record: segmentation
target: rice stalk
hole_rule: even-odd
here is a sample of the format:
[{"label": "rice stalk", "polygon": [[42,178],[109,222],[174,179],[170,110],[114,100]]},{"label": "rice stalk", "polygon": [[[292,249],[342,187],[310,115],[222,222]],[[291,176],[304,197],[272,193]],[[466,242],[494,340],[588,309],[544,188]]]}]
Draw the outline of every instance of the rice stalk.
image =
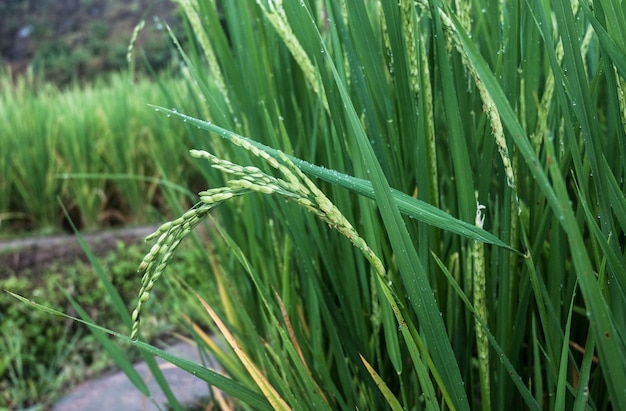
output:
[{"label": "rice stalk", "polygon": [[[473,281],[472,285],[473,299],[473,303],[476,311],[475,324],[476,341],[479,370],[479,375],[482,407],[484,411],[491,410],[491,395],[489,349],[489,341],[485,330],[480,324],[488,324],[488,316],[486,280],[485,255],[484,243],[474,241],[472,253]],[[482,228],[486,217],[482,211],[487,207],[477,202],[476,215],[475,224]]]}]

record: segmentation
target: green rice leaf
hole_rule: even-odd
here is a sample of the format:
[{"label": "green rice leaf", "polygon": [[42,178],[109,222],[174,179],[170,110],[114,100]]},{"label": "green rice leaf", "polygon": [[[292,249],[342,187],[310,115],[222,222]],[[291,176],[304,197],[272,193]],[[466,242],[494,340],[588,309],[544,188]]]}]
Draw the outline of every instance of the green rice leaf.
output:
[{"label": "green rice leaf", "polygon": [[333,64],[328,61],[341,98],[351,136],[358,148],[375,193],[375,199],[396,257],[407,295],[422,327],[426,344],[433,359],[434,365],[441,374],[445,389],[449,391],[449,406],[460,410],[470,409],[458,366],[454,356],[434,294],[423,266],[417,254],[384,174],[355,110],[346,87]]},{"label": "green rice leaf", "polygon": [[433,254],[433,257],[446,276],[455,291],[461,298],[464,304],[485,330],[492,346],[495,350],[518,390],[522,396],[528,409],[536,411],[540,411],[542,408],[533,397],[532,394],[524,384],[522,379],[517,371],[498,343],[496,339],[490,331],[482,319],[479,318],[471,302],[452,275],[448,269],[438,257]]},{"label": "green rice leaf", "polygon": [[100,343],[109,355],[126,375],[137,390],[147,397],[151,397],[150,392],[142,377],[135,369],[130,361],[128,361],[124,353],[108,338],[107,333],[113,334],[118,336],[120,335],[95,325],[88,314],[82,308],[69,293],[59,287],[59,288],[66,296],[77,313],[81,316],[82,320],[77,318],[72,317],[64,313],[18,295],[9,291],[6,291],[13,297],[37,309],[42,310],[53,315],[60,316],[83,323],[90,328],[94,336]]},{"label": "green rice leaf", "polygon": [[[492,234],[472,224],[462,221],[439,209],[427,203],[394,189],[390,189],[390,193],[394,198],[400,211],[410,217],[415,219],[473,240],[495,245],[514,251],[510,246]],[[315,165],[298,158],[287,155],[290,160],[304,172],[355,192],[371,199],[375,199],[375,192],[371,182],[336,171]],[[261,143],[236,134],[212,123],[189,116],[180,112],[157,106],[153,106],[167,115],[179,117],[188,123],[216,134],[228,140],[233,136],[244,140],[278,159],[278,151]]]}]

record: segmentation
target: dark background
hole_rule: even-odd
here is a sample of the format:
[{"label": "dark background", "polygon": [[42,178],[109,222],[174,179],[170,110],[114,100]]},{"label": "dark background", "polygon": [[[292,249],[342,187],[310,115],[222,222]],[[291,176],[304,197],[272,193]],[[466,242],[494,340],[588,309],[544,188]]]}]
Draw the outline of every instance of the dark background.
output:
[{"label": "dark background", "polygon": [[176,32],[181,26],[178,16],[176,5],[165,0],[0,0],[0,66],[9,68],[12,75],[22,73],[30,66],[48,81],[63,84],[76,79],[89,80],[103,73],[127,68],[126,52],[135,26],[144,18],[146,23],[135,46],[144,52],[137,55],[138,68],[145,64],[143,54],[151,67],[158,70],[168,65],[175,50],[172,46],[165,24],[170,25]]}]

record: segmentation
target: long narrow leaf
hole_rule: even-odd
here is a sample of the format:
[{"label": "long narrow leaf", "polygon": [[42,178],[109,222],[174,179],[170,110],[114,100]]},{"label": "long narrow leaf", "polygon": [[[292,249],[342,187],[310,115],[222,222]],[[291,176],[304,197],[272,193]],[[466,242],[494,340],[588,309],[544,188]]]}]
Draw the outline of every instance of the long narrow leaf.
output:
[{"label": "long narrow leaf", "polygon": [[424,331],[424,337],[436,367],[441,374],[445,387],[450,393],[451,407],[462,410],[470,408],[458,366],[454,356],[439,309],[425,271],[404,223],[388,183],[362,126],[345,86],[334,65],[329,61],[328,63],[332,71],[343,105],[351,133],[358,147],[374,190],[376,202],[394,250],[407,295]]},{"label": "long narrow leaf", "polygon": [[384,381],[376,371],[362,355],[361,360],[385,397],[388,403],[392,410],[397,411],[401,411],[403,408],[398,400],[387,386]]},{"label": "long narrow leaf", "polygon": [[219,318],[213,309],[208,305],[204,299],[197,295],[198,298],[204,307],[218,327],[236,354],[244,364],[267,399],[275,410],[289,410],[290,408],[286,402],[281,397],[275,389],[264,376],[262,372],[252,361],[240,347],[238,343],[232,334],[225,325]]},{"label": "long narrow leaf", "polygon": [[[82,236],[75,226],[64,207],[63,211],[73,230],[82,248],[97,274],[108,296],[111,300],[113,306],[126,326],[130,328],[132,324],[132,320],[119,293],[113,285],[110,279],[106,274],[88,245],[84,240]],[[166,397],[171,407],[178,411],[182,410],[181,406],[176,398],[164,376],[154,357],[141,353],[154,378]],[[102,335],[99,340],[112,356],[129,378],[135,384],[137,378],[127,366],[122,360],[120,353],[115,351],[113,345],[104,343],[104,338]],[[95,328],[89,327],[92,332],[97,332]]]},{"label": "long narrow leaf", "polygon": [[80,316],[82,320],[69,316],[63,313],[30,300],[11,292],[7,291],[10,295],[27,304],[37,309],[42,310],[51,314],[65,317],[75,321],[79,321],[90,328],[94,336],[117,365],[126,375],[137,390],[147,397],[151,397],[150,391],[141,376],[127,359],[125,355],[106,335],[108,331],[96,326],[89,315],[76,301],[69,293],[61,289],[73,307]]},{"label": "long narrow leaf", "polygon": [[[455,26],[461,43],[464,49],[495,102],[504,122],[509,129],[514,141],[528,165],[529,170],[537,180],[539,186],[566,233],[567,233],[574,264],[584,298],[591,316],[591,325],[596,335],[598,348],[602,354],[601,359],[613,401],[618,408],[626,408],[626,393],[622,390],[626,383],[626,350],[620,340],[608,306],[593,275],[593,271],[585,245],[573,212],[563,177],[555,161],[553,149],[548,155],[552,181],[552,185],[548,180],[524,130],[521,126],[496,79],[475,46],[452,15],[451,20]],[[551,143],[547,142],[546,146],[550,149]]]},{"label": "long narrow leaf", "polygon": [[531,393],[522,380],[519,374],[515,369],[513,365],[502,349],[493,335],[489,330],[483,320],[477,314],[472,304],[448,269],[438,257],[433,254],[433,257],[446,276],[455,291],[461,298],[465,305],[484,329],[492,346],[496,352],[524,400],[527,407],[532,410],[536,411],[540,411],[542,408],[533,397]]},{"label": "long narrow leaf", "polygon": [[[465,237],[469,239],[499,246],[514,251],[504,242],[492,234],[474,225],[460,220],[429,204],[394,189],[390,189],[391,194],[394,198],[401,212],[420,221]],[[371,182],[336,171],[315,165],[301,159],[288,155],[289,159],[303,171],[314,176],[352,191],[369,198],[375,199],[375,192]],[[233,136],[246,141],[278,159],[278,150],[258,142],[236,134],[212,123],[195,118],[179,112],[162,107],[154,106],[158,110],[168,115],[179,117],[186,122],[200,128],[214,133],[225,139],[229,139]]]}]

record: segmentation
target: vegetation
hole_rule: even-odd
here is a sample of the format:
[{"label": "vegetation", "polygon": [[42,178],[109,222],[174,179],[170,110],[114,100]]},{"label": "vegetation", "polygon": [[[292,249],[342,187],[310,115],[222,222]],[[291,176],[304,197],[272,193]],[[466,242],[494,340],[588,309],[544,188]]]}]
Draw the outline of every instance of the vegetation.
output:
[{"label": "vegetation", "polygon": [[[178,107],[194,108],[186,103],[189,90],[183,80],[163,77],[158,82],[142,80],[130,84],[128,75],[116,74],[83,87],[78,85],[62,90],[47,83],[40,83],[32,73],[28,76],[22,76],[13,87],[9,76],[0,77],[0,150],[3,177],[0,181],[0,232],[14,232],[28,230],[48,231],[64,224],[59,200],[68,211],[79,228],[90,230],[113,225],[145,223],[154,220],[165,203],[160,186],[168,178],[180,178],[192,182],[196,172],[186,158],[186,147],[196,141],[186,137],[185,124],[168,122],[146,106],[147,102],[176,103]],[[184,189],[178,198],[185,199]]]},{"label": "vegetation", "polygon": [[[188,146],[203,143],[189,138],[184,124],[171,124],[147,107],[147,102],[172,103],[191,111],[194,107],[185,105],[189,88],[179,75],[171,57],[175,54],[162,21],[150,21],[133,44],[133,74],[106,73],[128,65],[127,52],[132,29],[142,15],[124,9],[128,4],[108,2],[98,22],[89,24],[88,34],[82,31],[93,9],[103,5],[96,2],[84,3],[69,19],[67,10],[61,13],[67,21],[71,20],[87,43],[78,45],[73,41],[72,54],[61,55],[53,50],[69,50],[72,32],[54,36],[54,44],[46,40],[48,34],[37,30],[54,27],[61,2],[40,4],[19,3],[31,20],[23,23],[17,10],[0,13],[3,33],[15,24],[32,23],[36,30],[27,41],[37,51],[30,69],[20,75],[8,68],[0,74],[0,193],[0,238],[7,239],[34,234],[38,235],[70,229],[70,222],[63,212],[66,208],[73,223],[83,230],[91,231],[113,226],[143,224],[163,220],[163,214],[190,202],[191,192],[166,181],[181,178],[192,184],[198,173],[185,156]],[[64,293],[74,296],[88,312],[108,327],[119,328],[121,323],[113,317],[102,287],[94,287],[95,271],[88,264],[78,261],[15,272],[0,266],[0,353],[0,409],[42,408],[49,405],[74,384],[95,375],[114,363],[102,354],[103,347],[90,334],[75,324],[44,313],[34,313],[17,304],[3,290],[8,290],[35,298],[44,298],[51,304],[72,310]],[[120,247],[99,263],[126,301],[131,301],[136,287],[136,260],[147,249],[143,246],[127,249]],[[157,342],[176,327],[170,318],[168,323],[154,322],[147,334],[150,341]],[[192,272],[191,266],[200,264],[193,250],[177,263],[183,277]],[[118,49],[119,60],[114,67],[100,57]],[[159,71],[165,64],[169,70],[152,73],[152,81],[142,74],[147,66]],[[149,147],[163,146],[162,157]],[[4,24],[6,15],[17,16],[8,24]],[[77,66],[73,59],[83,59],[84,68]],[[161,25],[160,36],[155,31],[157,22]],[[19,6],[1,3],[0,8]],[[119,13],[126,14],[124,19],[114,18]]]},{"label": "vegetation", "polygon": [[[200,173],[186,156],[188,146],[204,143],[187,134],[188,125],[173,123],[155,113],[145,102],[172,103],[193,111],[188,98],[189,89],[184,79],[161,75],[155,81],[142,78],[132,83],[128,74],[104,76],[89,84],[61,88],[44,81],[31,71],[14,82],[8,74],[0,77],[0,164],[2,168],[0,182],[0,236],[5,239],[35,234],[39,235],[71,229],[69,218],[83,231],[92,231],[110,227],[154,223],[180,207],[191,204],[191,194],[186,188],[172,184],[168,180],[182,179],[193,186]],[[92,287],[97,280],[94,269],[79,261],[76,263],[41,267],[25,272],[12,272],[5,267],[0,268],[0,327],[2,331],[0,346],[3,357],[0,367],[0,408],[16,409],[51,403],[71,385],[112,365],[102,354],[102,348],[96,340],[77,325],[43,313],[33,313],[14,303],[4,289],[36,299],[43,298],[54,306],[68,307],[63,290],[76,298],[89,313],[111,328],[119,328],[122,323],[113,316],[102,287]],[[126,301],[131,302],[137,286],[136,261],[147,249],[143,247],[115,250],[100,264]],[[180,263],[180,274],[186,277],[199,262],[196,251],[191,250]],[[148,335],[154,341],[173,329],[173,324],[155,323]],[[160,154],[152,146],[162,147]]]},{"label": "vegetation", "polygon": [[[114,363],[105,353],[101,344],[83,327],[73,321],[41,311],[34,311],[22,304],[15,304],[15,300],[4,292],[0,297],[0,351],[3,355],[0,364],[0,409],[45,409],[71,387],[112,367]],[[120,242],[118,247],[92,265],[79,260],[69,264],[53,264],[11,275],[3,270],[0,277],[0,289],[7,290],[36,299],[45,299],[50,305],[63,308],[65,312],[72,313],[73,309],[67,301],[67,295],[72,296],[100,323],[116,330],[123,326],[105,297],[106,292],[98,283],[95,269],[105,272],[125,300],[130,301],[136,292],[137,277],[136,262],[146,250],[146,245],[137,245],[130,247]],[[147,324],[146,335],[154,344],[169,340],[167,335],[179,328],[180,319],[172,318],[170,309],[183,303],[165,290],[158,293],[159,297],[169,301],[167,311],[161,313],[161,319],[157,318],[162,306],[150,306],[156,316]],[[181,258],[176,259],[172,268],[184,278],[193,279],[193,269],[204,260],[192,249]],[[126,353],[131,360],[140,357],[133,350],[125,349]]]},{"label": "vegetation", "polygon": [[[139,265],[144,274],[136,308],[130,316],[114,288],[105,287],[131,336],[118,338],[136,345],[145,356],[156,354],[197,375],[229,395],[213,397],[217,406],[246,409],[626,409],[626,343],[625,192],[626,49],[623,5],[616,1],[585,2],[477,2],[471,3],[327,1],[222,3],[228,37],[219,24],[217,9],[209,2],[181,1],[197,47],[184,52],[198,115],[187,116],[180,105],[159,112],[214,134],[209,147],[191,146],[194,159],[207,182],[197,205],[154,233],[155,245]],[[151,316],[149,303],[168,304],[152,294],[166,288],[178,290],[190,315],[189,330],[203,350],[214,354],[227,376],[169,355],[143,341],[141,323]],[[210,244],[197,243],[209,261],[196,273],[200,291],[168,267],[179,243],[219,205],[219,213],[212,219]],[[117,348],[106,346],[119,365],[129,363]],[[125,368],[139,390],[150,395],[131,369]],[[226,342],[216,345],[205,331],[208,327]],[[104,329],[90,325],[102,342]],[[172,393],[169,406],[181,409]]]},{"label": "vegetation", "polygon": [[[173,103],[192,111],[194,106],[186,105],[189,88],[183,79],[162,74],[151,81],[142,76],[134,82],[129,74],[104,75],[84,86],[77,82],[62,87],[49,83],[31,70],[16,78],[5,72],[0,78],[0,192],[0,237],[4,239],[35,234],[39,235],[71,229],[69,218],[82,230],[91,231],[115,226],[153,223],[182,205],[191,203],[188,189],[168,183],[168,179],[182,179],[192,184],[199,174],[185,156],[188,145],[203,143],[188,137],[184,123],[174,124],[159,116],[147,106],[147,102]],[[90,335],[75,324],[44,313],[33,313],[14,303],[4,290],[47,300],[53,305],[69,307],[64,291],[77,298],[89,313],[111,328],[119,328],[121,323],[111,318],[102,287],[92,287],[97,279],[93,269],[79,261],[75,263],[40,267],[31,271],[13,272],[5,267],[0,268],[0,330],[0,350],[3,354],[0,364],[0,408],[20,409],[34,405],[51,404],[67,387],[112,365],[102,354],[102,346]],[[146,251],[145,247],[115,250],[101,264],[126,301],[131,301],[137,285],[136,262],[140,254]],[[172,324],[155,323],[148,335],[153,340],[172,330]],[[180,274],[192,272],[190,265],[197,260],[193,251],[185,257]],[[151,146],[161,146],[163,150],[159,155]]]}]

